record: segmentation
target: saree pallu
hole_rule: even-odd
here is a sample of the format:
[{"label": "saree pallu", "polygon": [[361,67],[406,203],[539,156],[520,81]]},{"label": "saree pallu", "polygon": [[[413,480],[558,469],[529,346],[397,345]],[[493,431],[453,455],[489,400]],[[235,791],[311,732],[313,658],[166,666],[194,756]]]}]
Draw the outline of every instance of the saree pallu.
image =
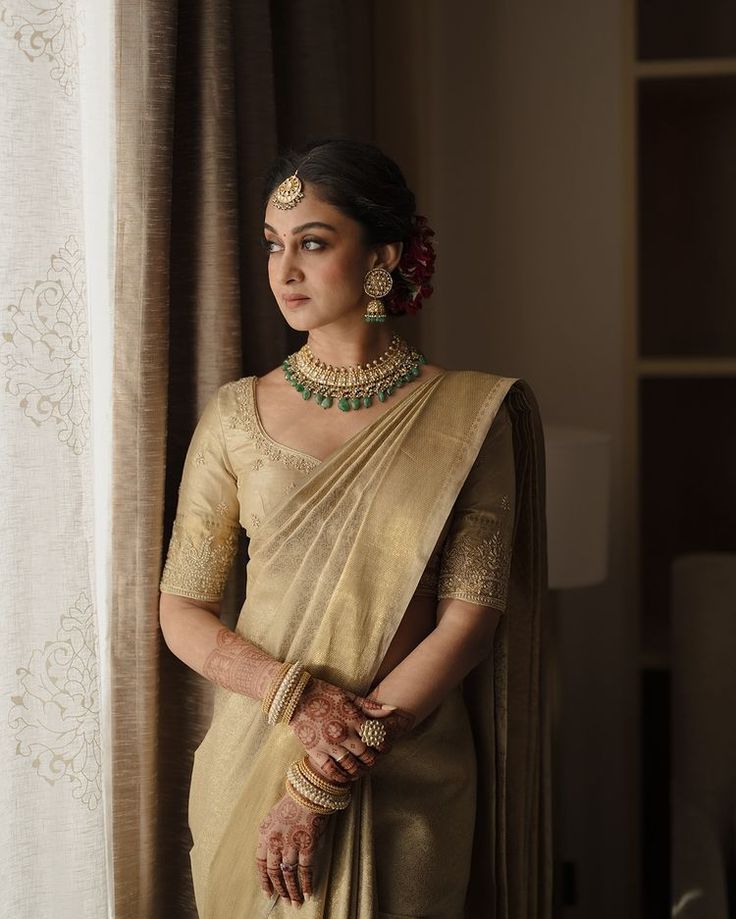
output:
[{"label": "saree pallu", "polygon": [[[492,653],[369,774],[354,784],[351,807],[329,819],[315,865],[315,896],[299,910],[304,919],[388,919],[394,917],[546,919],[551,913],[552,868],[548,721],[543,683],[544,605],[547,585],[543,431],[535,396],[525,380],[471,371],[446,371],[427,382],[317,466],[290,490],[251,536],[245,600],[235,630],[281,660],[301,659],[312,674],[359,694],[367,694],[456,499],[504,401],[513,424],[516,502],[506,610],[497,627]],[[200,919],[250,919],[291,916],[293,907],[261,892],[254,862],[260,820],[283,794],[286,767],[304,751],[288,726],[267,727],[257,701],[216,687],[212,725],[195,754],[190,796],[191,862]]]}]

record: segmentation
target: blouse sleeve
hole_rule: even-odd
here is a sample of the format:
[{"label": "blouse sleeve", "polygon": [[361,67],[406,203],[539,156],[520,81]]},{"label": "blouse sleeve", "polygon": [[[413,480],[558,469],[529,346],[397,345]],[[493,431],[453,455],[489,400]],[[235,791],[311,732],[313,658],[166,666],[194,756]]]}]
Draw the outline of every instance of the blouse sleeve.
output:
[{"label": "blouse sleeve", "polygon": [[438,586],[438,598],[455,598],[505,611],[510,570],[515,510],[515,470],[512,423],[505,402],[500,407],[473,466],[456,500],[441,558]]},{"label": "blouse sleeve", "polygon": [[177,510],[160,585],[160,591],[207,601],[220,600],[238,546],[239,506],[237,495],[237,479],[229,460],[220,415],[218,390],[205,407],[196,426],[186,456],[179,490]]}]

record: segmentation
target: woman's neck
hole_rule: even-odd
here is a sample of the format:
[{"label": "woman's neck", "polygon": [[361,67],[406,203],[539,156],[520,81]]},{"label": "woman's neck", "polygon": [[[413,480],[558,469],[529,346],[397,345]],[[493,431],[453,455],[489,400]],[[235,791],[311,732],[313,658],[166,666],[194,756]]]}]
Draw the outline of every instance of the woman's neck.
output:
[{"label": "woman's neck", "polygon": [[316,358],[334,366],[346,366],[364,364],[377,358],[389,348],[394,330],[384,324],[379,325],[364,323],[365,328],[338,331],[333,329],[317,329],[309,333],[308,344]]}]

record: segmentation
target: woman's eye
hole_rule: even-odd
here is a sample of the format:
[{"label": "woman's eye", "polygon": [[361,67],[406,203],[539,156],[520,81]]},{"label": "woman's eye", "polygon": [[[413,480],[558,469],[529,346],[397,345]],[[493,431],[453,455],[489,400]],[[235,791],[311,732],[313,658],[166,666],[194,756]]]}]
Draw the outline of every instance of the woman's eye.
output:
[{"label": "woman's eye", "polygon": [[[324,244],[321,240],[313,238],[306,238],[301,241],[301,245],[308,251],[318,251],[324,247]],[[265,238],[261,238],[261,244],[267,253],[272,253],[281,248],[279,242]]]}]

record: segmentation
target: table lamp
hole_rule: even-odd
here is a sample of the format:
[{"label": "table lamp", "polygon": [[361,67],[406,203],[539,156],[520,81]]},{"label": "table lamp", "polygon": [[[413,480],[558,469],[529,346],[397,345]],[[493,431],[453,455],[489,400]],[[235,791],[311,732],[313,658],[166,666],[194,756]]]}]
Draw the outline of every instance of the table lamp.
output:
[{"label": "table lamp", "polygon": [[574,864],[559,860],[559,816],[562,812],[559,773],[560,676],[558,650],[559,591],[601,583],[607,577],[609,536],[609,509],[611,436],[606,432],[553,424],[544,424],[546,467],[546,509],[549,593],[547,637],[548,641],[547,668],[550,711],[552,771],[554,858],[553,914],[560,917],[562,907],[576,905],[577,897]]}]

